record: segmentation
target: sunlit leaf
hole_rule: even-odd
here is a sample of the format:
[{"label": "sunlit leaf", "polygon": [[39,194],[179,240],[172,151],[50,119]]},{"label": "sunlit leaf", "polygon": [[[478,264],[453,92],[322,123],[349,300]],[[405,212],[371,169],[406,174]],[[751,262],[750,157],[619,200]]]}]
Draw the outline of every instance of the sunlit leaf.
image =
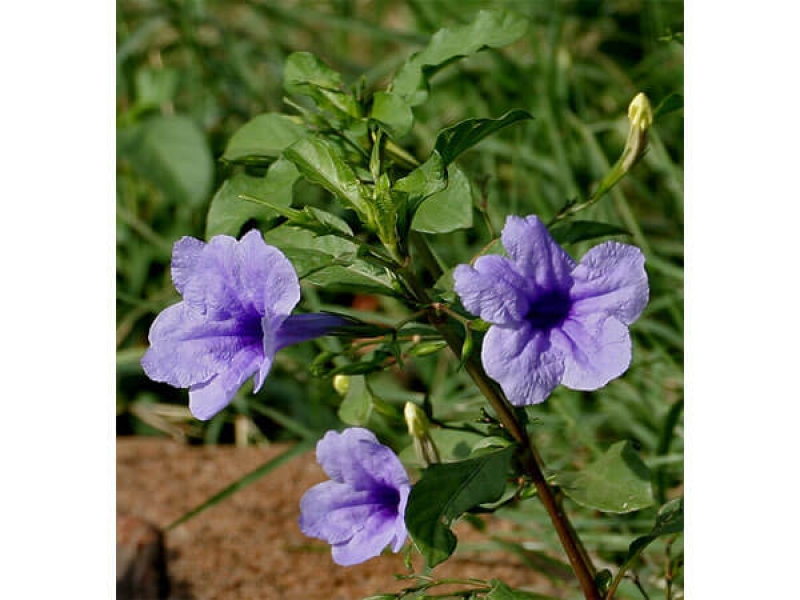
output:
[{"label": "sunlit leaf", "polygon": [[277,113],[265,113],[254,118],[246,123],[235,132],[229,141],[221,159],[231,162],[257,163],[277,158],[284,149],[307,134],[307,129],[288,116]]},{"label": "sunlit leaf", "polygon": [[623,441],[615,444],[595,462],[578,472],[562,472],[557,474],[556,483],[561,487],[565,494],[581,505],[604,512],[619,513],[630,512],[651,506],[654,502],[650,477],[650,472],[629,441]]},{"label": "sunlit leaf", "polygon": [[457,58],[468,56],[486,48],[498,48],[512,43],[523,36],[528,26],[527,20],[520,16],[503,10],[491,9],[480,11],[473,22],[469,24],[442,29],[435,33],[427,47],[410,58],[396,74],[392,84],[391,91],[397,94],[411,106],[416,106],[424,102],[427,97],[428,77],[438,69]]},{"label": "sunlit leaf", "polygon": [[427,233],[443,233],[471,227],[473,222],[473,203],[470,181],[457,165],[450,165],[447,170],[448,174],[447,187],[424,200],[415,214],[411,225],[412,229]]},{"label": "sunlit leaf", "polygon": [[212,200],[206,220],[206,238],[209,239],[215,235],[225,234],[237,237],[243,225],[250,220],[265,221],[277,217],[279,213],[274,209],[259,203],[242,199],[242,195],[268,199],[272,203],[279,206],[291,206],[293,186],[300,174],[291,162],[280,159],[271,165],[266,174],[260,178],[243,173],[237,173],[223,183]]}]

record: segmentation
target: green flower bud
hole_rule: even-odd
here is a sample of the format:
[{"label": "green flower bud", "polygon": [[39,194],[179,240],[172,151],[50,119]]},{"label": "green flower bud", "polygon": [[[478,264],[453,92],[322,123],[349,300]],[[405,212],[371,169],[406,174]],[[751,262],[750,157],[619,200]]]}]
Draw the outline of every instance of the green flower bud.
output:
[{"label": "green flower bud", "polygon": [[350,386],[350,376],[346,375],[339,374],[333,377],[333,386],[336,391],[339,395],[344,396],[348,393]]}]

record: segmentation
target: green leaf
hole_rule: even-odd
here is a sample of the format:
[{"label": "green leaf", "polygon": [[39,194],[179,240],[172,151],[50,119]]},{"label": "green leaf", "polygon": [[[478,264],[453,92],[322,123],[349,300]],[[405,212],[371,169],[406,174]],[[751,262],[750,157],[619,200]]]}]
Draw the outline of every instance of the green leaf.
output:
[{"label": "green leaf", "polygon": [[610,590],[615,590],[625,573],[631,566],[634,561],[644,550],[648,545],[660,536],[683,533],[684,524],[683,515],[683,497],[669,501],[659,509],[653,528],[647,535],[636,538],[630,545],[628,552],[617,574],[611,584]]},{"label": "green leaf", "polygon": [[[473,449],[484,439],[483,435],[475,432],[433,427],[428,431],[437,447],[442,462],[446,463],[464,460],[470,457]],[[419,467],[425,466],[416,455],[413,443],[402,450],[399,454],[400,459],[407,464]]]},{"label": "green leaf", "polygon": [[366,425],[372,412],[372,396],[365,382],[363,375],[352,375],[350,378],[350,385],[344,398],[339,406],[339,418],[345,423],[359,427]]},{"label": "green leaf", "polygon": [[136,107],[140,109],[151,108],[158,108],[163,104],[173,100],[177,91],[179,79],[179,73],[176,69],[168,68],[157,68],[142,67],[135,72]]},{"label": "green leaf", "polygon": [[313,54],[308,52],[295,52],[288,57],[284,69],[284,87],[289,94],[310,96],[319,107],[336,115],[345,115],[352,118],[359,118],[361,114],[360,106],[353,95],[345,91],[340,74],[329,67]]},{"label": "green leaf", "polygon": [[370,113],[370,118],[378,122],[392,137],[399,138],[409,133],[413,125],[414,118],[412,109],[401,97],[394,93],[378,91],[374,94],[372,107]]},{"label": "green leaf", "polygon": [[498,48],[512,43],[521,38],[527,29],[529,22],[520,16],[501,10],[481,10],[471,24],[442,29],[433,35],[427,47],[409,59],[396,74],[392,84],[391,90],[412,106],[417,106],[427,99],[428,78],[437,70],[457,58],[468,56],[486,48]]},{"label": "green leaf", "polygon": [[310,137],[298,141],[284,151],[284,156],[295,164],[306,179],[323,187],[345,203],[347,207],[355,210],[363,220],[368,220],[370,215],[369,207],[365,199],[365,193],[359,180],[351,168],[334,150],[329,144],[320,138]]},{"label": "green leaf", "polygon": [[553,226],[549,231],[554,240],[560,244],[567,244],[590,240],[608,236],[619,235],[631,235],[626,229],[612,224],[600,222],[588,221],[570,221],[559,223]]},{"label": "green leaf", "polygon": [[490,135],[518,121],[534,119],[532,115],[527,111],[519,109],[513,109],[497,119],[483,118],[473,118],[467,119],[440,132],[436,139],[435,148],[440,154],[445,165],[452,163],[458,156]]},{"label": "green leaf", "polygon": [[393,191],[406,194],[409,215],[413,216],[422,202],[434,194],[443,190],[447,187],[447,180],[441,156],[434,150],[426,161],[410,173],[406,177],[396,181],[393,187]]},{"label": "green leaf", "polygon": [[135,170],[143,177],[149,180],[157,186],[175,203],[199,206],[206,202],[210,193],[214,170],[213,159],[205,134],[190,118],[183,116],[162,117],[158,116],[147,120],[121,137],[120,144],[120,152],[129,158]]},{"label": "green leaf", "polygon": [[308,276],[306,280],[331,291],[340,291],[353,293],[376,294],[394,296],[398,295],[386,270],[360,260],[354,260],[350,265],[346,266],[337,265],[327,268]]},{"label": "green leaf", "polygon": [[473,202],[470,181],[457,165],[450,165],[447,170],[448,174],[447,187],[424,200],[414,215],[411,226],[414,230],[427,233],[443,233],[471,227],[473,222]]},{"label": "green leaf", "polygon": [[434,567],[448,558],[455,549],[457,540],[450,527],[454,520],[467,511],[481,504],[498,500],[505,490],[507,476],[514,447],[504,449],[459,462],[432,465],[423,471],[421,479],[412,487],[405,515],[409,533],[430,567]]},{"label": "green leaf", "polygon": [[265,205],[242,199],[241,195],[267,199],[274,205],[289,207],[292,202],[293,185],[299,177],[299,173],[292,163],[279,158],[269,169],[263,177],[257,177],[238,172],[223,183],[213,198],[208,212],[206,226],[206,240],[220,233],[237,237],[243,225],[250,220],[267,221],[280,215],[276,210]]},{"label": "green leaf", "polygon": [[601,511],[622,514],[651,506],[654,502],[649,470],[634,449],[630,441],[622,441],[611,446],[608,451],[595,462],[578,473],[561,472],[556,475],[556,482],[568,496],[581,505]]},{"label": "green leaf", "polygon": [[485,596],[486,600],[557,600],[552,597],[536,593],[519,590],[515,590],[500,580],[494,579],[489,581],[491,588]]},{"label": "green leaf", "polygon": [[246,123],[235,132],[229,141],[222,157],[224,161],[252,164],[260,164],[278,157],[283,150],[295,142],[308,134],[307,129],[288,116],[278,113],[265,113],[254,118]]}]

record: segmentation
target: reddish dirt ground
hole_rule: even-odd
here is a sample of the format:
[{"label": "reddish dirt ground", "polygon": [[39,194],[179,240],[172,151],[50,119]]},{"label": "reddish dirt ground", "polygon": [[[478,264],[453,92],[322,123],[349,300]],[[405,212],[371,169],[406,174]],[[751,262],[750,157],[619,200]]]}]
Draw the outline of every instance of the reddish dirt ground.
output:
[{"label": "reddish dirt ground", "polygon": [[[345,568],[333,564],[326,544],[306,537],[298,529],[299,501],[305,490],[326,478],[310,452],[294,459],[213,507],[165,534],[171,600],[308,599],[357,600],[381,592],[399,591],[405,586],[392,575],[406,572],[401,555],[386,554],[361,565]],[[169,440],[151,438],[119,438],[117,442],[117,512],[145,519],[162,528],[232,482],[287,448],[277,444],[266,448],[188,446]],[[511,555],[490,553],[457,555],[434,570],[435,577],[498,578],[513,586],[525,587],[535,584],[538,592],[550,592],[534,574]],[[480,539],[463,523],[454,529],[461,539]],[[413,562],[418,569],[422,565],[417,555]]]}]

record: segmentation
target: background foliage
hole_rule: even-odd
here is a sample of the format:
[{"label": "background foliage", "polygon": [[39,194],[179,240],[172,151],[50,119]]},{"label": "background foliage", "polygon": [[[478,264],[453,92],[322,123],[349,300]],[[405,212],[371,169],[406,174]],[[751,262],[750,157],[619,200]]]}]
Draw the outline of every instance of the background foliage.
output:
[{"label": "background foliage", "polygon": [[[227,410],[205,424],[189,417],[185,392],[149,381],[138,367],[151,321],[160,310],[179,299],[168,277],[171,244],[185,234],[206,238],[208,206],[234,168],[221,159],[232,134],[254,116],[267,112],[296,113],[284,91],[285,60],[294,51],[310,51],[343,75],[344,83],[358,90],[384,89],[388,78],[441,27],[466,22],[487,5],[506,7],[528,17],[531,25],[525,38],[502,50],[484,52],[451,65],[433,77],[428,100],[414,109],[415,123],[402,145],[419,159],[428,156],[441,129],[466,118],[497,118],[518,107],[534,115],[488,138],[456,160],[475,208],[452,219],[473,220],[475,227],[429,237],[444,265],[467,261],[501,228],[506,214],[537,214],[549,221],[568,198],[584,198],[619,156],[627,131],[626,107],[636,92],[645,91],[655,106],[680,106],[683,83],[683,4],[657,1],[476,2],[461,0],[288,2],[216,1],[119,1],[117,15],[117,98],[118,144],[117,205],[117,297],[118,433],[171,435],[195,443],[246,443],[314,437],[344,420],[365,422],[401,447],[408,441],[393,419],[411,395],[421,404],[427,381],[440,419],[473,421],[484,401],[447,351],[420,351],[400,368],[369,380],[368,403],[358,378],[343,402],[327,377],[315,377],[307,368],[321,350],[340,350],[337,340],[325,339],[281,352],[267,386],[255,397],[247,384]],[[651,287],[651,304],[633,328],[635,360],[627,374],[600,391],[588,395],[559,387],[548,401],[528,411],[546,464],[559,471],[593,465],[616,442],[627,439],[651,472],[657,506],[682,494],[683,308],[683,123],[681,110],[657,112],[648,154],[628,178],[581,217],[616,224],[628,233],[616,238],[636,244],[646,253]],[[599,517],[573,497],[574,524],[592,554],[620,565],[629,553],[631,539],[651,533],[656,509]],[[559,547],[543,510],[533,501],[500,512],[520,526],[514,533],[486,542],[507,548],[533,564],[546,564],[556,580],[563,571],[546,551]],[[406,316],[402,307],[383,297],[335,292],[318,280],[303,285],[304,310],[348,307],[379,322],[393,323]],[[680,544],[660,537],[643,553],[638,575],[647,589],[665,590],[665,571],[679,572]],[[294,203],[330,208],[329,194],[300,180],[294,187]],[[463,449],[443,432],[437,441],[446,456],[457,457]],[[638,597],[633,580],[621,586],[621,597]],[[579,258],[589,244],[577,242],[567,248]]]}]

